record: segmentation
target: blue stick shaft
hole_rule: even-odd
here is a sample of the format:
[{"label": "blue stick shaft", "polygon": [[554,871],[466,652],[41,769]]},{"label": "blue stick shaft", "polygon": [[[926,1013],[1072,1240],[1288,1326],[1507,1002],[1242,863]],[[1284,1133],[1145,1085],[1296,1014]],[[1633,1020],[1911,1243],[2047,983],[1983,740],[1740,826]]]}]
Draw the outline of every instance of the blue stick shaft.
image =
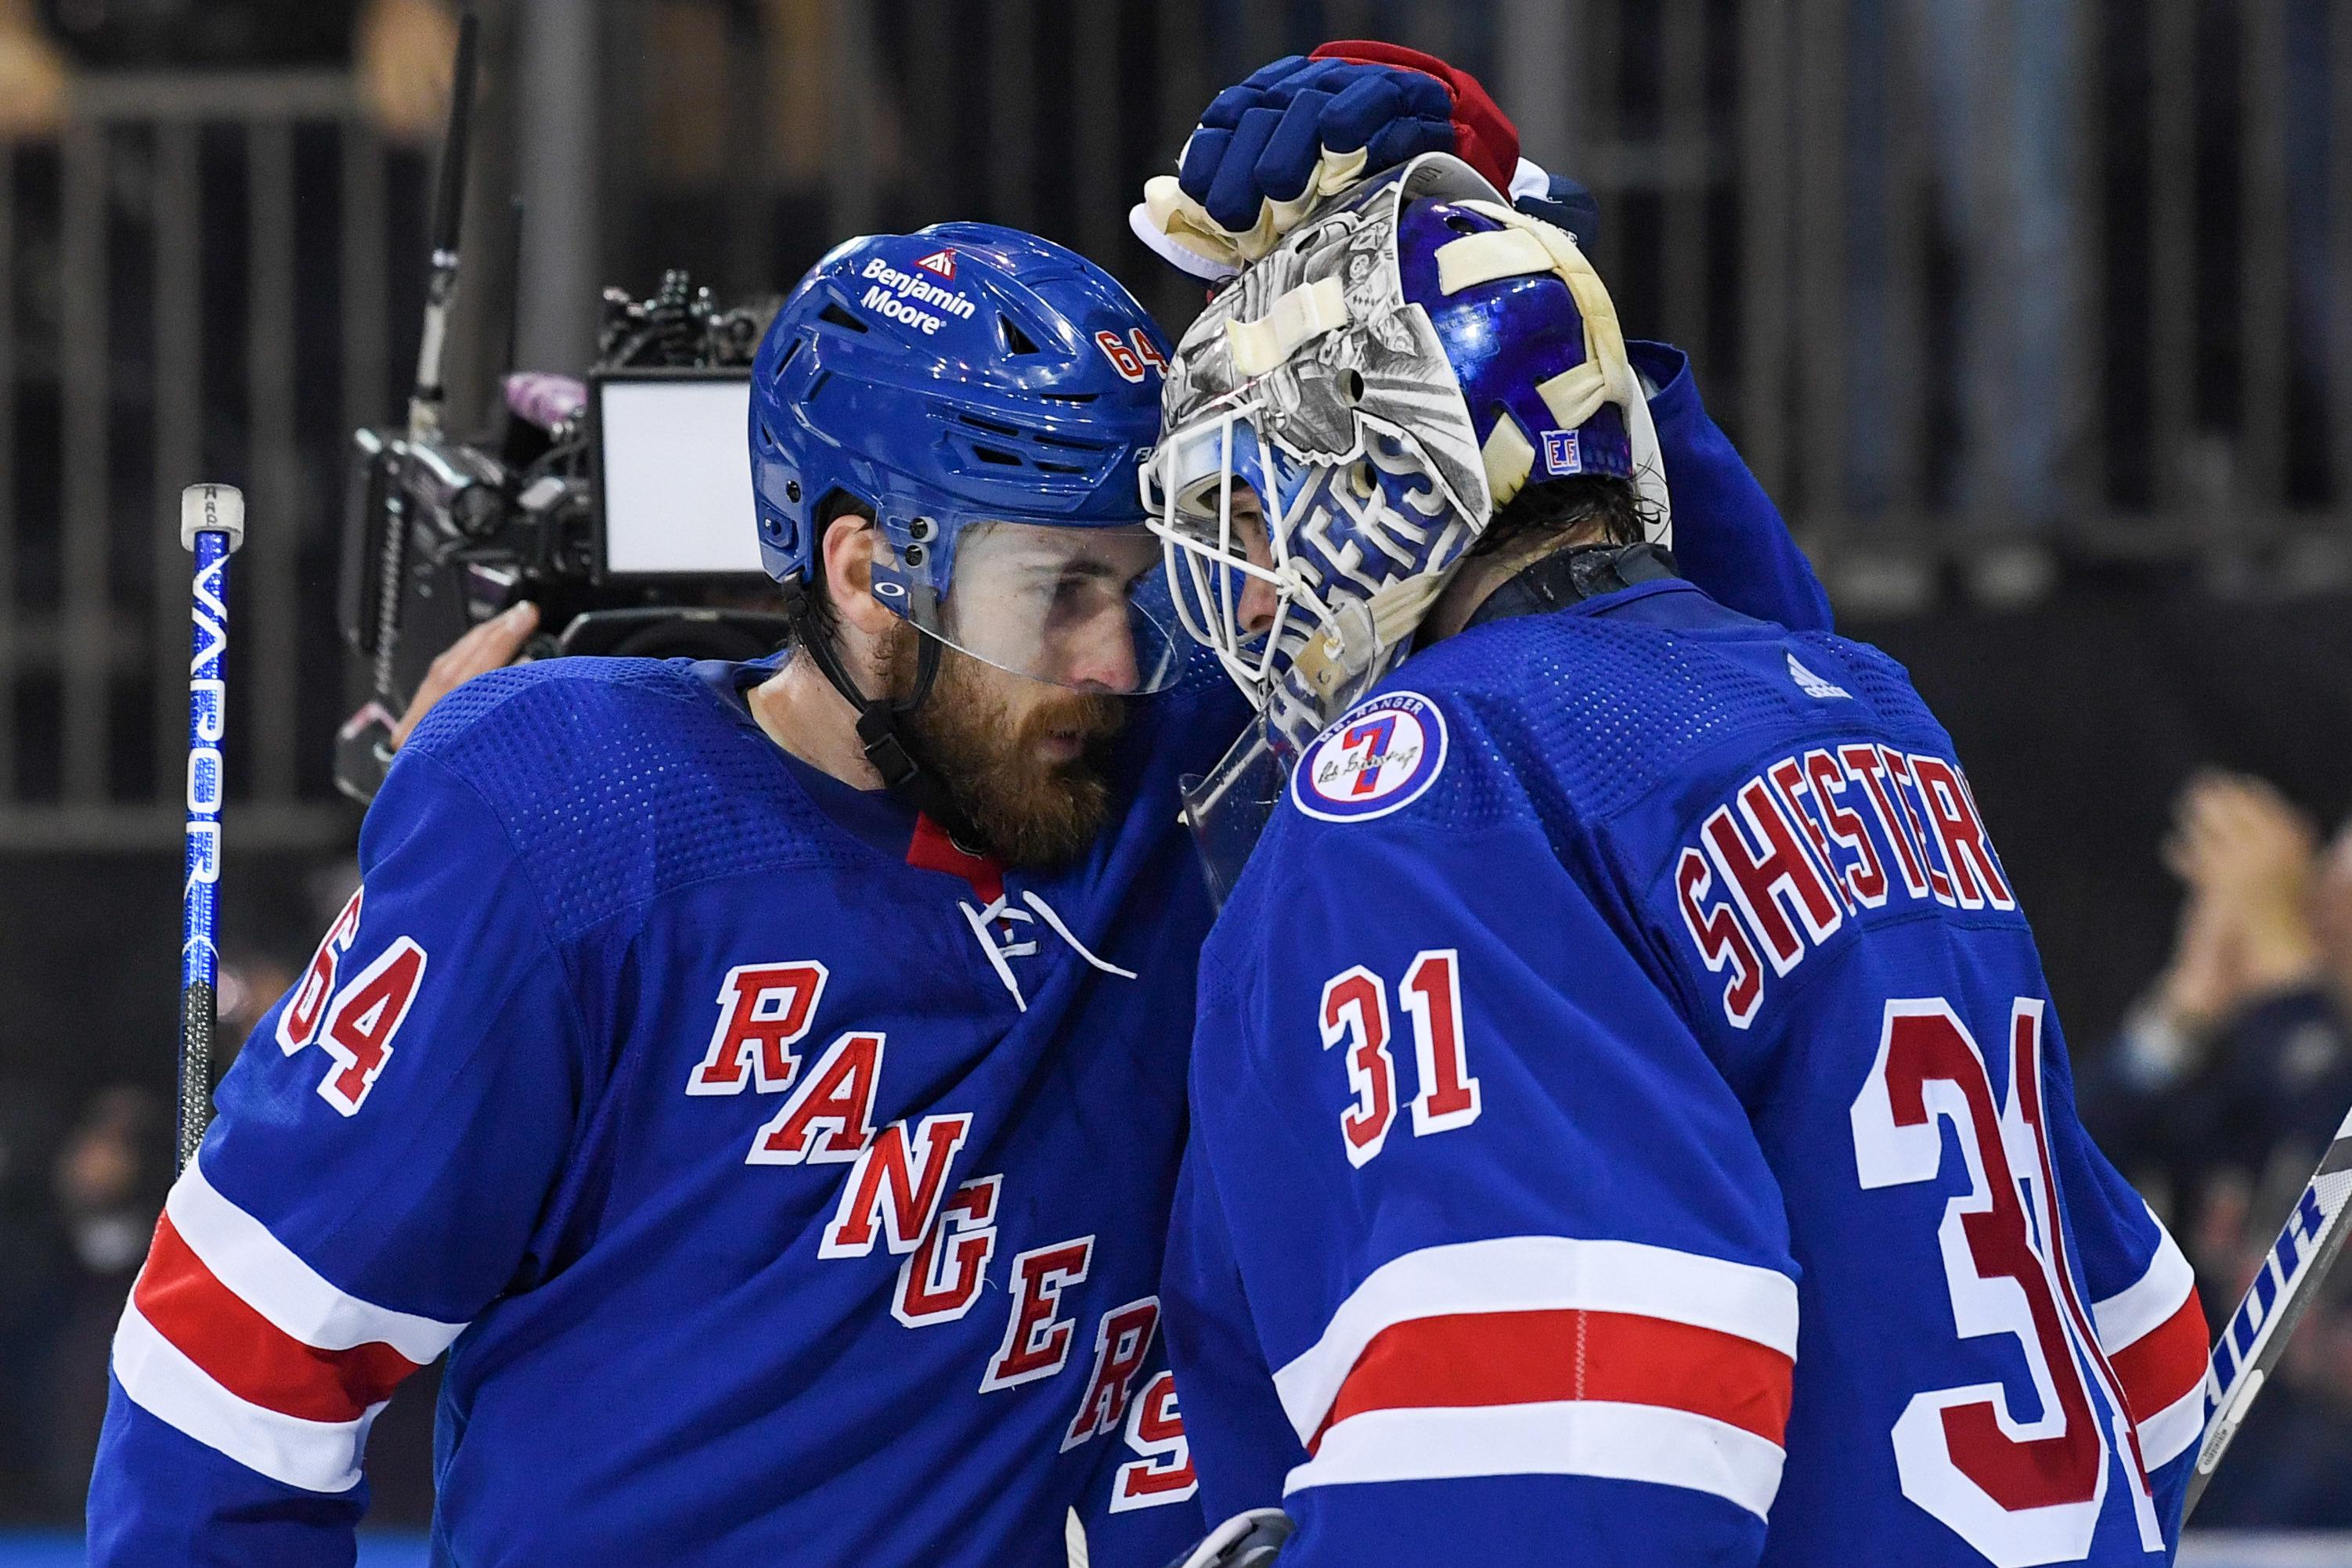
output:
[{"label": "blue stick shaft", "polygon": [[192,604],[193,618],[182,969],[181,1047],[178,1063],[177,1169],[194,1158],[210,1117],[212,1046],[215,1022],[217,883],[220,871],[220,814],[225,790],[225,768],[221,747],[226,727],[225,656],[228,640],[228,536],[206,530],[195,535]]}]

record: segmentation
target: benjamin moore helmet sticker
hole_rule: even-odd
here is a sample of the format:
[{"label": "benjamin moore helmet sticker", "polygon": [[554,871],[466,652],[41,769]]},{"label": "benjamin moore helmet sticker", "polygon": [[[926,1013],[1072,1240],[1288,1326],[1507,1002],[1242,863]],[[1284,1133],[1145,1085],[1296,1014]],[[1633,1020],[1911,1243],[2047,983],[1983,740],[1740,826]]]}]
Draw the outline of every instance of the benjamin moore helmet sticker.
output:
[{"label": "benjamin moore helmet sticker", "polygon": [[[859,304],[865,308],[903,322],[929,335],[937,333],[945,322],[941,312],[966,320],[975,314],[976,304],[964,293],[899,270],[879,256],[870,257],[857,277],[870,283]],[[935,263],[946,257],[944,277],[953,277],[952,252],[943,250],[919,260],[917,264],[937,272]]]},{"label": "benjamin moore helmet sticker", "polygon": [[1350,711],[1322,734],[1301,759],[1291,779],[1294,803],[1307,815],[1328,821],[1352,821],[1379,817],[1401,810],[1426,792],[1444,766],[1449,737],[1442,712],[1429,698],[1409,691],[1383,695]]}]

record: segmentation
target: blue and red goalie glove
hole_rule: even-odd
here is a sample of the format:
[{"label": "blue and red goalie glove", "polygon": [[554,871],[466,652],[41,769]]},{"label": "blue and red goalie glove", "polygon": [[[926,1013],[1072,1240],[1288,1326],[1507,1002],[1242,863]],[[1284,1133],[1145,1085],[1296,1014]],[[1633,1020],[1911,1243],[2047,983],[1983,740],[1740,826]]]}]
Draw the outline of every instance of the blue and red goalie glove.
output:
[{"label": "blue and red goalie glove", "polygon": [[1129,218],[1132,227],[1154,251],[1193,277],[1221,278],[1268,252],[1322,198],[1427,152],[1447,152],[1460,158],[1530,214],[1569,229],[1588,248],[1598,223],[1598,205],[1580,184],[1549,173],[1519,155],[1517,130],[1475,78],[1430,55],[1379,41],[1328,42],[1307,56],[1285,57],[1222,92],[1210,104],[1181,155],[1178,174],[1154,177]]}]

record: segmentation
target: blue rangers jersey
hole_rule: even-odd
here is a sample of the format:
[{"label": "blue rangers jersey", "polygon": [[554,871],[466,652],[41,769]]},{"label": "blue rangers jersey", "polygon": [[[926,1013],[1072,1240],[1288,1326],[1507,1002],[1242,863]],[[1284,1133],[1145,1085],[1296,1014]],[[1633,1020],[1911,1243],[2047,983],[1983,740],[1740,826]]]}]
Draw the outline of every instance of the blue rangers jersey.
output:
[{"label": "blue rangers jersey", "polygon": [[[782,754],[751,722],[741,695],[768,668],[566,660],[479,678],[443,702],[404,749],[362,834],[362,887],[228,1075],[203,1155],[178,1185],[116,1339],[113,1395],[89,1507],[93,1563],[347,1563],[367,1493],[361,1463],[368,1423],[403,1377],[446,1352],[436,1548],[444,1563],[1061,1563],[1063,1510],[1078,1506],[1097,1564],[1160,1564],[1201,1531],[1186,1435],[1158,1340],[1157,1278],[1183,1125],[1194,967],[1210,912],[1177,817],[1175,780],[1222,753],[1244,715],[1204,654],[1204,685],[1134,703],[1119,763],[1120,813],[1085,862],[1045,877],[975,862],[886,797],[856,791]],[[1678,352],[1640,344],[1691,568],[1794,624],[1827,624],[1820,585],[1698,399]]]},{"label": "blue rangers jersey", "polygon": [[436,1563],[1063,1564],[1066,1510],[1086,1513],[1096,1562],[1158,1566],[1201,1530],[1172,1390],[1155,1358],[1156,1281],[1184,1118],[1182,1073],[1196,953],[1210,910],[1176,816],[1175,776],[1215,755],[1241,716],[1221,680],[1135,704],[1116,767],[1124,810],[1082,863],[1038,875],[973,859],[887,796],[856,791],[788,756],[754,725],[742,693],[771,667],[566,659],[483,676],[444,701],[404,748],[362,831],[363,885],[226,1077],[203,1152],[176,1186],[115,1341],[112,1398],[89,1501],[93,1563],[350,1563],[367,1425],[401,1378],[448,1350],[437,1438]]},{"label": "blue rangers jersey", "polygon": [[1751,620],[1670,579],[1538,616],[1479,625],[1414,657],[1312,746],[1204,952],[1192,1084],[1195,1118],[1162,1293],[1205,1506],[1212,1518],[1279,1502],[1299,1521],[1284,1568],[1365,1564],[2117,1564],[2168,1561],[2202,1409],[2205,1331],[2183,1255],[2079,1127],[2060,1030],[2026,921],[1947,737],[1894,663],[1866,646]]}]

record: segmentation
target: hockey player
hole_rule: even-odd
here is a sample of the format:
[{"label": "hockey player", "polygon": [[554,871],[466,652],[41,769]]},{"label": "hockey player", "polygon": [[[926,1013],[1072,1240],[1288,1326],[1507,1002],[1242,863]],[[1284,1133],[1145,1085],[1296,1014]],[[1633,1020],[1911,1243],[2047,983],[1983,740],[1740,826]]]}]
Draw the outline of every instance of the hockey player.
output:
[{"label": "hockey player", "polygon": [[1262,1560],[1293,1519],[1278,1565],[2140,1563],[2168,1559],[2202,1412],[2205,1332],[2184,1258],[2076,1123],[2063,1043],[2029,929],[1948,739],[1893,662],[1864,645],[1750,617],[1674,573],[1664,465],[1605,289],[1569,235],[1517,212],[1460,162],[1436,155],[1321,207],[1214,299],[1180,345],[1150,478],[1181,610],[1257,706],[1290,781],[1203,954],[1192,1082],[1194,1120],[1162,1293],[1204,1507]]},{"label": "hockey player", "polygon": [[[1200,1528],[1171,1382],[1152,1362],[1158,1270],[1181,1133],[1193,963],[1210,915],[1176,816],[1176,778],[1215,758],[1245,715],[1213,670],[1172,664],[1132,470],[1156,432],[1164,340],[1104,274],[1044,241],[976,225],[851,242],[821,262],[772,327],[754,372],[753,460],[765,559],[799,602],[795,655],[742,667],[565,660],[470,681],[417,727],[362,834],[365,886],[223,1086],[221,1119],[176,1192],[117,1343],[113,1405],[90,1501],[93,1561],[348,1562],[366,1423],[400,1378],[446,1349],[436,1545],[445,1562],[1059,1563],[1064,1510],[1081,1506],[1097,1564],[1158,1563]],[[1686,519],[1750,580],[1787,582],[1799,617],[1820,591],[1735,456],[1670,367],[1657,402],[1667,460],[1720,505]]]},{"label": "hockey player", "polygon": [[349,1563],[367,1425],[400,1380],[447,1350],[437,1446],[436,1561],[471,1564],[1062,1564],[1066,1511],[1086,1511],[1097,1562],[1156,1567],[1201,1529],[1168,1377],[1153,1369],[1157,1275],[1181,1134],[1192,963],[1210,913],[1176,816],[1175,776],[1215,758],[1244,716],[1221,680],[1192,680],[1146,596],[1160,580],[1133,476],[1156,427],[1163,337],[1113,279],[1056,245],[985,225],[847,243],[807,276],[768,331],[754,371],[752,455],[762,551],[797,605],[802,656],[740,666],[566,659],[483,675],[443,699],[407,741],[362,831],[362,887],[227,1075],[207,1142],[175,1188],[115,1342],[112,1398],[89,1502],[93,1563]]}]

